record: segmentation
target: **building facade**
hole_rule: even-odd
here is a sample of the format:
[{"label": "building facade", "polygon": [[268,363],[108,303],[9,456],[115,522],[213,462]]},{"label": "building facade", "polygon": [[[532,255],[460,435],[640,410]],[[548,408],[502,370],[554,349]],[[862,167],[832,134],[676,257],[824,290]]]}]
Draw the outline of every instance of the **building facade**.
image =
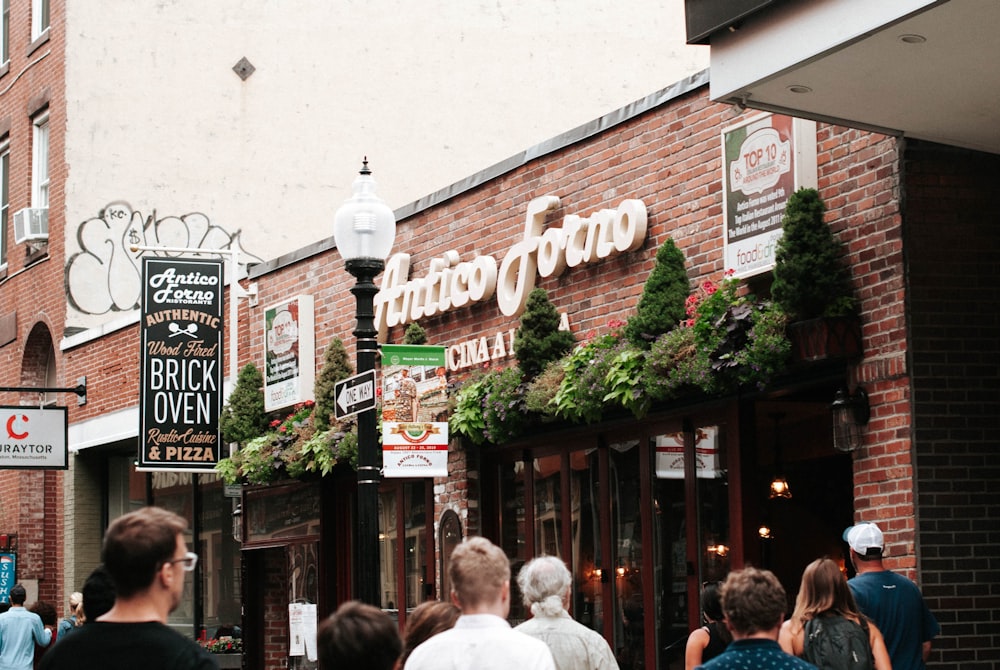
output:
[{"label": "building facade", "polygon": [[[932,663],[994,667],[997,644],[990,625],[996,540],[989,511],[997,474],[989,459],[997,439],[997,300],[989,291],[998,270],[986,184],[997,171],[996,155],[821,122],[815,125],[815,184],[828,207],[827,220],[844,245],[861,314],[861,357],[795,367],[766,387],[707,397],[694,395],[655,405],[642,418],[612,411],[589,423],[549,422],[501,445],[452,439],[447,478],[384,479],[380,494],[382,606],[405,624],[406,612],[422,599],[447,594],[447,555],[462,536],[484,534],[505,548],[515,566],[539,553],[559,553],[574,572],[573,616],[606,636],[624,668],[680,667],[686,634],[696,623],[699,585],[748,562],[772,568],[794,594],[802,567],[819,555],[845,556],[839,533],[856,519],[876,519],[888,533],[890,565],[920,582],[944,627]],[[11,256],[1,291],[6,316],[37,300],[30,327],[17,318],[3,356],[7,378],[31,387],[52,367],[25,362],[57,360],[56,387],[87,375],[87,403],[77,407],[69,395],[69,470],[60,472],[5,472],[4,521],[15,525],[23,578],[38,580],[39,596],[59,602],[93,567],[106,521],[134,506],[155,502],[187,515],[202,566],[174,623],[191,635],[210,634],[238,619],[244,631],[247,667],[309,667],[308,656],[291,655],[289,603],[313,603],[321,617],[353,594],[353,557],[356,474],[344,463],[327,476],[240,487],[239,543],[232,523],[236,504],[214,475],[136,471],[140,353],[137,322],[126,319],[87,333],[69,333],[63,319],[67,271],[39,273],[62,255],[55,233],[35,261]],[[410,254],[409,280],[427,277],[436,264],[506,259],[523,240],[533,201],[550,196],[540,222],[543,232],[640,200],[648,223],[639,247],[544,276],[527,262],[516,276],[546,290],[578,342],[603,334],[633,313],[658,249],[670,238],[684,254],[692,289],[726,272],[722,133],[759,113],[711,101],[708,75],[701,73],[531,149],[519,160],[492,166],[449,188],[398,209],[395,252]],[[353,282],[329,239],[250,267],[242,289],[256,288],[256,298],[237,297],[239,364],[265,365],[264,312],[268,307],[305,294],[315,302],[315,366],[334,337],[353,347]],[[495,297],[419,320],[431,343],[456,351],[450,373],[455,386],[472,379],[481,366],[513,366],[509,335],[520,323]],[[860,448],[848,454],[833,449],[830,404],[839,388],[866,389],[871,411]],[[9,133],[12,148],[24,144],[43,118],[28,89]],[[780,469],[792,490],[792,499],[770,499],[767,484]],[[404,325],[387,327],[385,342],[400,343]],[[39,324],[46,324],[51,359],[46,358]],[[744,280],[766,292],[767,275]],[[669,455],[684,454],[684,469],[669,465]],[[22,183],[15,202],[32,204]],[[6,394],[10,405],[38,399]],[[699,471],[694,462],[707,453],[707,467]]]}]

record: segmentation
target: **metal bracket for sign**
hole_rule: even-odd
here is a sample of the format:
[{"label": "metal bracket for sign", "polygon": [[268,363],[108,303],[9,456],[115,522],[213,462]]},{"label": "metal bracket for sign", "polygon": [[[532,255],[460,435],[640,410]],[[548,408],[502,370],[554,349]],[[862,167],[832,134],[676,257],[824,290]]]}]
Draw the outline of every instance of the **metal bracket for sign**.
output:
[{"label": "metal bracket for sign", "polygon": [[75,393],[78,397],[78,407],[87,403],[87,380],[86,376],[81,376],[78,380],[77,386],[73,387],[0,387],[0,392],[10,392],[31,393],[36,392],[40,394],[53,393]]}]

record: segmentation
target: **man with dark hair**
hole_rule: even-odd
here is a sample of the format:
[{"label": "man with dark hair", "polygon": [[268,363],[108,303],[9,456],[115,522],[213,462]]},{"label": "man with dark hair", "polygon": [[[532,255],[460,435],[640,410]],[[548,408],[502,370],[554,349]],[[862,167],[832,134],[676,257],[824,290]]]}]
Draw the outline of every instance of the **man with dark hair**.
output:
[{"label": "man with dark hair", "polygon": [[396,624],[389,615],[378,608],[355,601],[349,601],[344,603],[331,615],[320,624],[317,633],[318,666],[320,670],[393,670],[402,650],[402,641]]},{"label": "man with dark hair", "polygon": [[105,535],[102,550],[102,561],[114,584],[116,595],[113,607],[95,620],[90,620],[86,592],[84,596],[84,608],[88,615],[88,622],[49,651],[42,660],[41,670],[74,670],[93,667],[108,670],[123,670],[141,667],[145,670],[215,670],[219,667],[211,654],[167,625],[168,616],[181,602],[186,574],[195,570],[198,556],[188,551],[184,537],[188,525],[182,517],[158,507],[146,507],[118,518],[109,527]]},{"label": "man with dark hair", "polygon": [[27,590],[19,583],[12,587],[9,594],[11,606],[9,610],[0,615],[0,670],[32,670],[36,644],[46,648],[52,639],[52,626],[44,625],[39,615],[26,609],[24,605]]},{"label": "man with dark hair", "polygon": [[796,670],[816,670],[814,665],[782,651],[777,641],[787,606],[786,594],[777,577],[769,571],[749,567],[729,573],[721,589],[722,609],[734,640],[726,651],[698,667],[707,670],[742,670],[746,668]]},{"label": "man with dark hair", "polygon": [[919,589],[912,581],[885,568],[883,564],[884,537],[880,528],[874,523],[859,523],[845,530],[843,537],[850,547],[850,558],[858,574],[847,582],[861,612],[874,621],[883,635],[894,670],[922,670],[930,654],[932,639],[940,633],[940,626],[924,601]]},{"label": "man with dark hair", "polygon": [[510,607],[510,563],[503,550],[482,537],[468,537],[452,553],[449,571],[452,587],[452,599],[462,612],[454,627],[433,636],[415,648],[406,663],[405,670],[458,670],[464,668],[475,668],[479,670],[555,670],[553,658],[545,643],[512,629],[506,620]]}]

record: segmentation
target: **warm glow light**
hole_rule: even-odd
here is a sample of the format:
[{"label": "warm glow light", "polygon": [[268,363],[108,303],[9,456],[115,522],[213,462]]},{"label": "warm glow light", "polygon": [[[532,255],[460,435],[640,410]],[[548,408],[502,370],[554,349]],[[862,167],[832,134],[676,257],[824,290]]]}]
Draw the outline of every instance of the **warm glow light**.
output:
[{"label": "warm glow light", "polygon": [[716,554],[720,557],[724,557],[728,555],[730,549],[727,545],[721,544],[716,545],[709,545],[706,550],[710,553]]},{"label": "warm glow light", "polygon": [[626,568],[623,566],[621,566],[615,569],[618,577],[624,577],[624,576],[626,572]]},{"label": "warm glow light", "polygon": [[788,483],[783,476],[776,476],[770,485],[770,498],[781,498],[790,499],[792,496]]},{"label": "warm glow light", "polygon": [[593,570],[591,574],[593,579],[598,580],[602,577],[602,570],[601,568],[597,568]]},{"label": "warm glow light", "polygon": [[772,532],[769,526],[762,524],[758,529],[759,536],[763,539],[772,539]]}]

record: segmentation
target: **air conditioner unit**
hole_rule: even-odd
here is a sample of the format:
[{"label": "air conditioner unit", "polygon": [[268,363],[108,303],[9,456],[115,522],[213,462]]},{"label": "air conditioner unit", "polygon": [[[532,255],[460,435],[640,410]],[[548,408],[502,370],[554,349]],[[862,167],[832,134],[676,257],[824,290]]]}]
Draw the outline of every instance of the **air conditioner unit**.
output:
[{"label": "air conditioner unit", "polygon": [[13,218],[15,243],[19,244],[27,241],[48,240],[48,208],[24,208],[15,213]]}]

